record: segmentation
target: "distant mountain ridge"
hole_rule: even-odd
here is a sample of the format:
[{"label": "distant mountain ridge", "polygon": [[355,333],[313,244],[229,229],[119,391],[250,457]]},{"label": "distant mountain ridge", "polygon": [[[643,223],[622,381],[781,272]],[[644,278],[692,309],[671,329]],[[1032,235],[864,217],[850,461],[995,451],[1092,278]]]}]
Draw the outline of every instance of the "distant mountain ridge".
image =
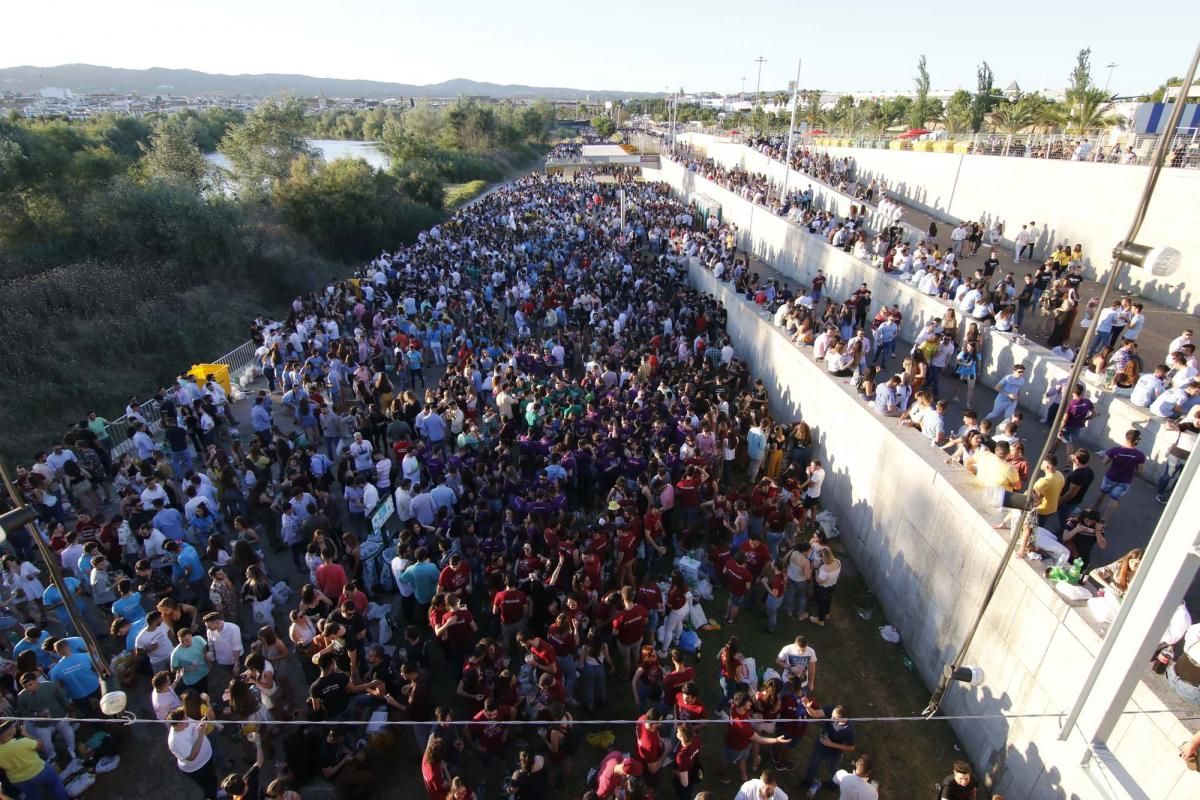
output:
[{"label": "distant mountain ridge", "polygon": [[65,88],[77,93],[117,92],[122,94],[245,95],[260,97],[289,92],[304,96],[324,95],[328,97],[378,99],[393,97],[456,97],[466,95],[502,98],[539,97],[561,100],[603,100],[636,97],[655,97],[654,93],[596,90],[489,83],[458,78],[435,84],[420,85],[364,80],[324,78],[291,74],[215,74],[185,69],[152,68],[144,70],[116,68],[84,64],[67,64],[48,67],[22,66],[0,68],[0,91],[34,92],[47,87]]}]

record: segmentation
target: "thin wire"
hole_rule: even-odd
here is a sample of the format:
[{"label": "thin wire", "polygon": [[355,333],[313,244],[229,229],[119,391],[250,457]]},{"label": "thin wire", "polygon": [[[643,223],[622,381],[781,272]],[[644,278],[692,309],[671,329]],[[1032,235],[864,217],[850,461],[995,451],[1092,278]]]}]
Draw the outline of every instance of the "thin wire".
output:
[{"label": "thin wire", "polygon": [[[408,720],[388,720],[376,722],[353,720],[312,721],[308,720],[236,720],[230,719],[190,720],[185,721],[218,725],[245,725],[286,727],[291,726],[331,727],[338,726],[412,727],[421,726],[477,727],[482,726],[527,727],[543,727],[556,724],[588,726],[626,726],[653,720],[622,719],[522,720],[456,720],[423,722]],[[1062,719],[1067,711],[1033,713],[953,715],[929,717],[922,714],[905,716],[846,717],[839,721],[857,724],[919,722],[942,722],[987,720]],[[138,724],[169,725],[177,722],[167,719],[128,717],[82,718],[62,717],[29,717],[0,715],[0,722],[56,723],[61,722],[107,725],[133,725]],[[831,718],[815,718],[797,719],[789,718],[734,720],[722,718],[682,720],[665,719],[656,721],[667,724],[679,722],[697,726],[712,725],[727,725],[737,721],[747,721],[753,724],[823,724],[829,722]],[[1181,716],[1179,712],[1197,710],[1164,708],[1152,710],[1122,710],[1121,716],[1142,716],[1170,714],[1182,721],[1200,720],[1200,716]]]}]

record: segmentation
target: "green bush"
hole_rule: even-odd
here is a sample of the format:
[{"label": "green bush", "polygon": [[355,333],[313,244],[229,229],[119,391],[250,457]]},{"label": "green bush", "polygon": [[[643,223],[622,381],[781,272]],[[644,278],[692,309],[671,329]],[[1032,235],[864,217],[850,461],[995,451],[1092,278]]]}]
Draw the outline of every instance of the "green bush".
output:
[{"label": "green bush", "polygon": [[475,180],[470,182],[446,188],[445,207],[451,210],[456,209],[476,198],[486,190],[489,184],[482,180]]}]

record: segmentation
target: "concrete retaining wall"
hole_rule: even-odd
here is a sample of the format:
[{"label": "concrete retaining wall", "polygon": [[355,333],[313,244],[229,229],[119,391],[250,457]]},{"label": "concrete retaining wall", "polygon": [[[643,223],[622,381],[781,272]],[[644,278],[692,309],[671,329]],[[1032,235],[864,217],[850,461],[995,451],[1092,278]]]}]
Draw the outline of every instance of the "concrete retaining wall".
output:
[{"label": "concrete retaining wall", "polygon": [[[911,342],[922,329],[926,320],[942,316],[949,303],[919,292],[912,284],[900,281],[809,234],[806,230],[663,158],[661,170],[645,170],[646,178],[667,181],[680,196],[690,200],[702,194],[721,204],[723,220],[735,223],[739,229],[739,246],[750,251],[799,284],[808,284],[819,268],[826,271],[828,295],[844,300],[863,282],[867,283],[877,304],[898,305],[903,315],[901,336]],[[1165,430],[1162,421],[1112,393],[1090,391],[1098,415],[1087,425],[1081,442],[1094,449],[1105,449],[1123,441],[1125,432],[1134,426],[1143,432],[1142,449],[1146,451],[1150,462],[1140,475],[1154,481],[1165,464],[1167,453],[1177,436]],[[985,370],[979,381],[991,384],[1008,374],[1015,363],[1025,363],[1027,386],[1020,398],[1021,406],[1034,414],[1042,414],[1042,396],[1052,381],[1068,378],[1071,364],[1052,355],[1048,349],[1033,343],[1020,343],[1008,334],[986,332],[983,350]],[[768,160],[740,145],[727,145],[743,152]],[[837,193],[829,193],[828,202],[837,203]]]},{"label": "concrete retaining wall", "polygon": [[[728,329],[739,357],[767,384],[778,419],[804,418],[811,425],[828,474],[822,499],[839,516],[843,544],[900,634],[925,683],[933,688],[969,628],[991,576],[1002,557],[1005,542],[966,497],[979,497],[978,487],[965,472],[942,473],[936,453],[913,431],[901,432],[857,399],[851,387],[832,377],[771,324],[768,317],[693,260],[688,273],[693,287],[717,296],[728,308]],[[948,715],[1064,713],[1074,702],[1078,681],[1101,645],[1097,633],[1025,561],[1011,564],[981,625],[966,662],[983,667],[987,681],[975,690],[956,685],[947,693],[942,710]],[[972,761],[996,781],[995,790],[1013,798],[1095,798],[1103,796],[1076,766],[1077,757],[1057,746],[1058,717],[952,722]],[[1195,797],[1200,791],[1200,777],[1187,772],[1174,751],[1189,733],[1173,715],[1128,716],[1107,744],[1151,798]],[[1130,708],[1162,711],[1163,705],[1150,690],[1139,683]]]},{"label": "concrete retaining wall", "polygon": [[[853,157],[860,179],[878,176],[887,180],[889,191],[909,204],[933,214],[991,223],[999,218],[1010,240],[1028,221],[1036,221],[1043,231],[1037,254],[1047,254],[1046,247],[1066,241],[1083,244],[1091,278],[1107,272],[1111,250],[1127,230],[1150,168],[1131,165],[1101,165],[1080,162],[852,148],[822,148],[834,157]],[[1122,286],[1168,307],[1200,314],[1200,229],[1194,223],[1200,204],[1200,169],[1167,169],[1162,172],[1139,239],[1147,245],[1171,245],[1183,253],[1183,267],[1171,277],[1157,278],[1139,269],[1127,269],[1121,279]]]}]

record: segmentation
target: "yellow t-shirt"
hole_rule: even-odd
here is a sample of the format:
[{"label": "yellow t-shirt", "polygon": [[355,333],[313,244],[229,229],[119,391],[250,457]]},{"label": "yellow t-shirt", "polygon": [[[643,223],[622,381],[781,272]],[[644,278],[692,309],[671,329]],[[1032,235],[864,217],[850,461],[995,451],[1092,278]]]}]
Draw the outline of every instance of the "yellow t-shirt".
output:
[{"label": "yellow t-shirt", "polygon": [[0,769],[3,769],[11,783],[19,783],[33,779],[43,771],[45,763],[38,753],[36,741],[29,738],[15,737],[0,745]]},{"label": "yellow t-shirt", "polygon": [[1062,472],[1056,470],[1051,476],[1044,476],[1036,481],[1033,488],[1041,496],[1041,501],[1036,508],[1037,514],[1051,514],[1057,512],[1060,496],[1065,484],[1065,478]]}]

